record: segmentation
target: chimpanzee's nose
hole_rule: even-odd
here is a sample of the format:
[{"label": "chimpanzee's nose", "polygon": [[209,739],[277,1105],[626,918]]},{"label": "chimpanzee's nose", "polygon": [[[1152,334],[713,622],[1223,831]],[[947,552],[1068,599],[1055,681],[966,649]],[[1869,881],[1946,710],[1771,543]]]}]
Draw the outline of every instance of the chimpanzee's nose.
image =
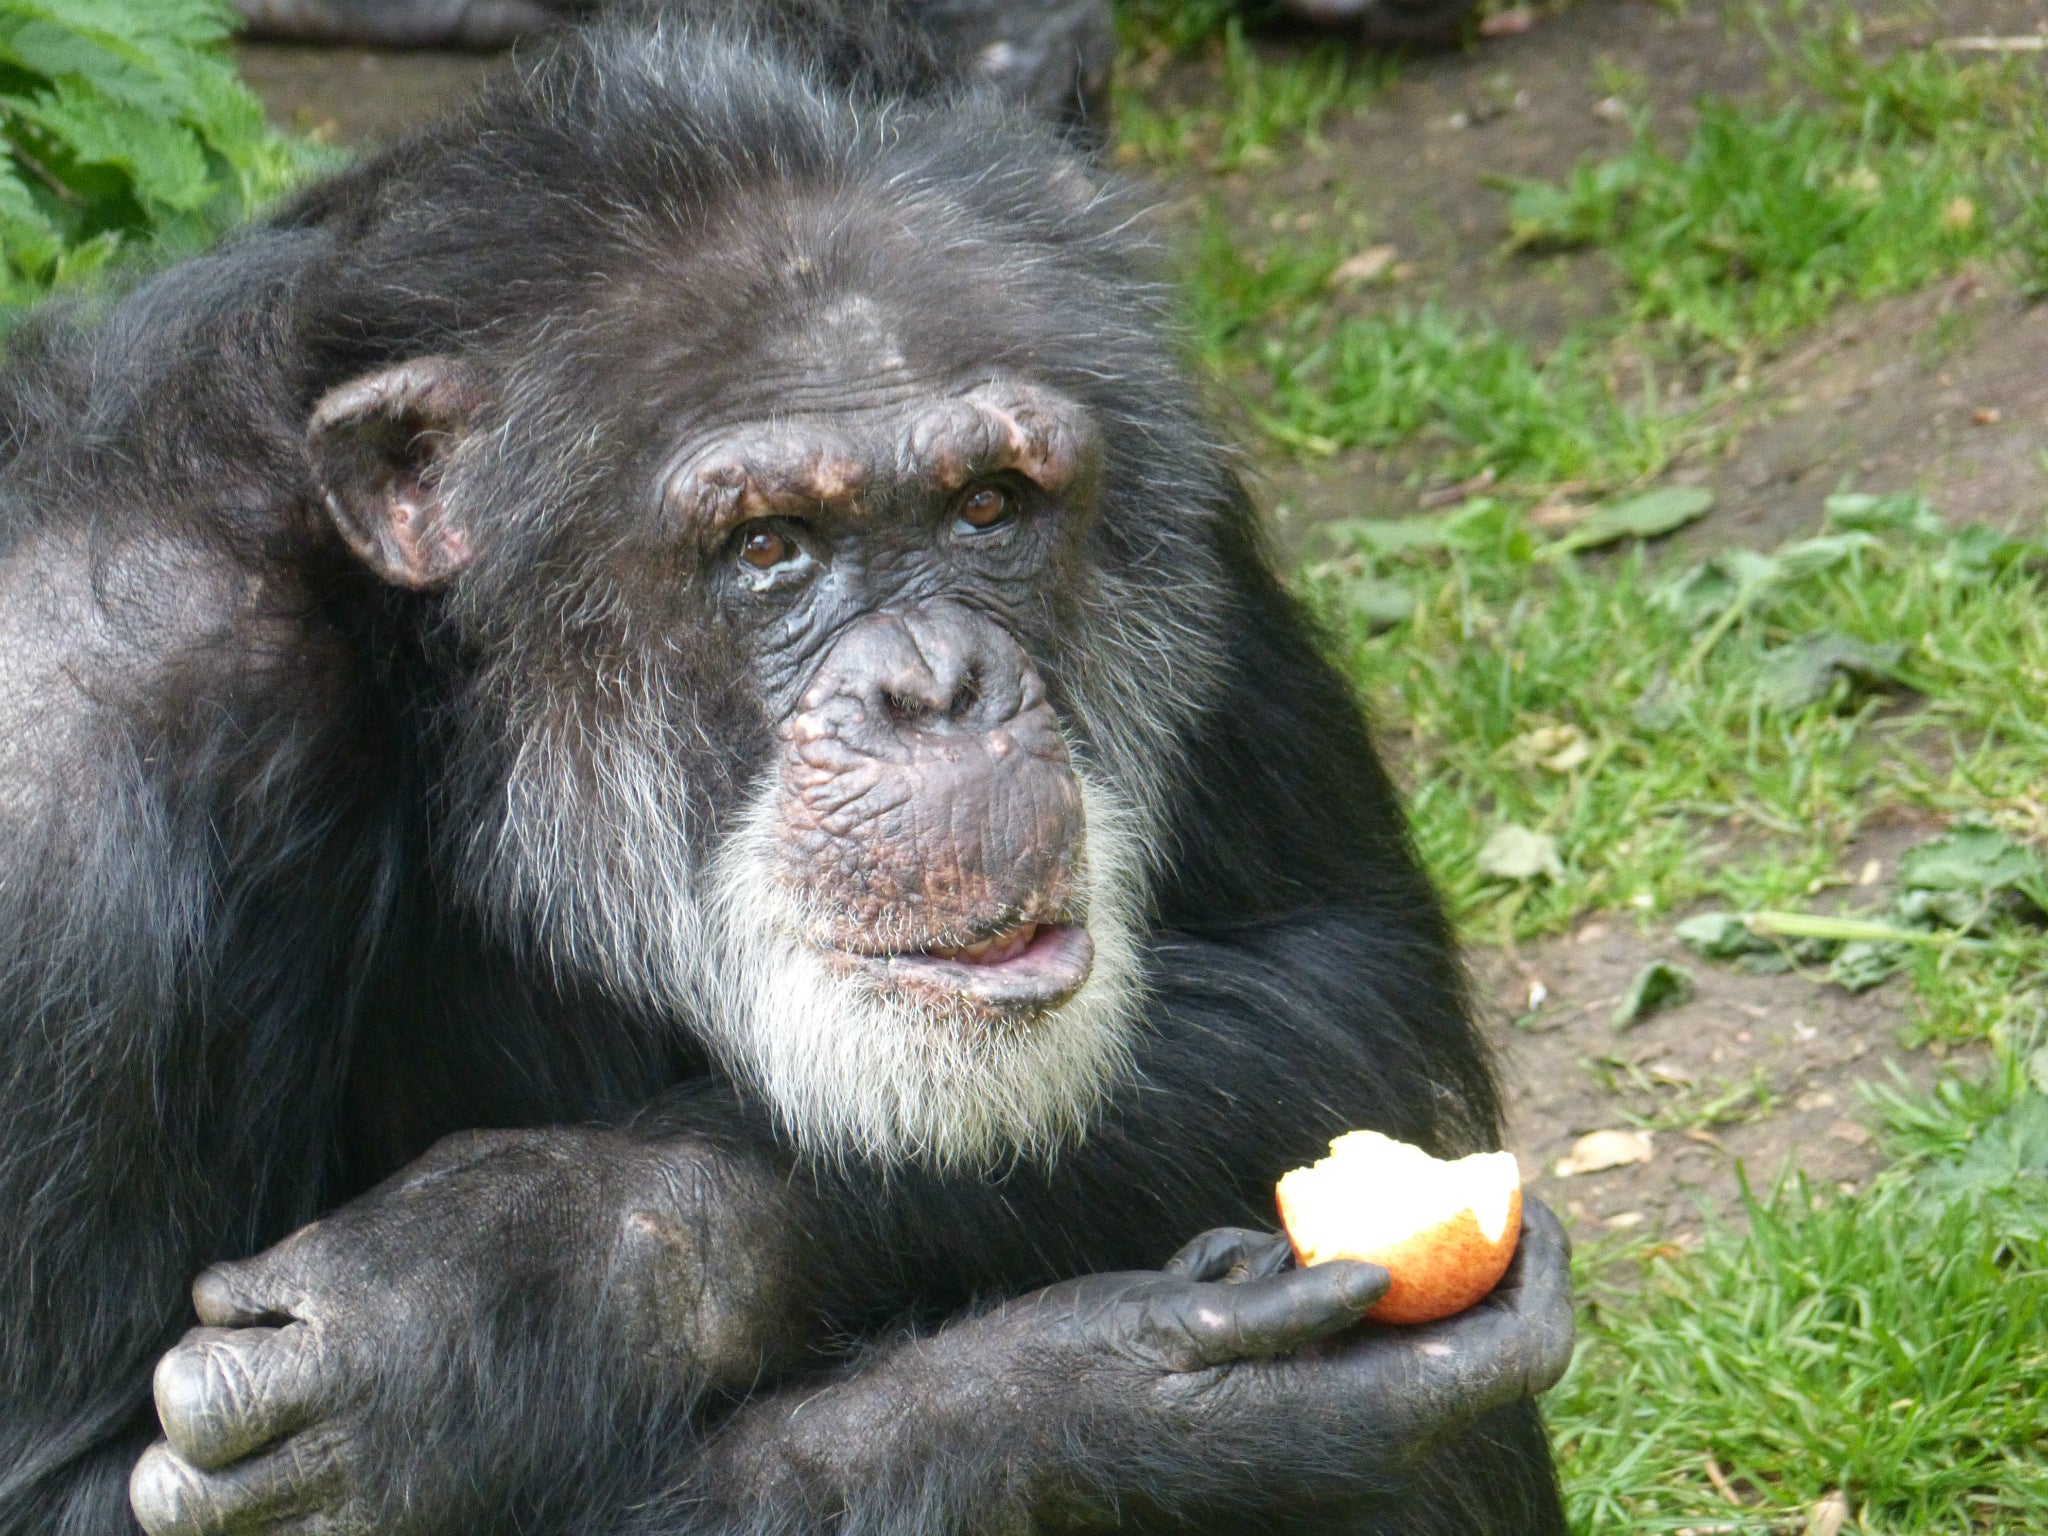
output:
[{"label": "chimpanzee's nose", "polygon": [[956,602],[942,600],[863,618],[837,638],[783,726],[784,877],[813,903],[820,943],[855,953],[970,950],[983,941],[1028,942],[1037,925],[1072,922],[1086,842],[1082,794],[1057,717],[1029,657],[998,621]]},{"label": "chimpanzee's nose", "polygon": [[835,703],[857,702],[866,730],[907,734],[984,733],[1044,704],[1044,687],[1021,647],[993,620],[961,605],[942,601],[864,618],[836,643],[799,701],[800,715],[829,709]]}]

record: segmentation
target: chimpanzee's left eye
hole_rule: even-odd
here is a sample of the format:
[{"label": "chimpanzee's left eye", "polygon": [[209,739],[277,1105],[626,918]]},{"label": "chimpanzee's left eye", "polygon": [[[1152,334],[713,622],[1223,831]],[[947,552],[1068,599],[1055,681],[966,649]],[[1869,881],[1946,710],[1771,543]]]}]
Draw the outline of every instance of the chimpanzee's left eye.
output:
[{"label": "chimpanzee's left eye", "polygon": [[953,509],[957,523],[964,532],[982,532],[1001,525],[1012,519],[1016,512],[1016,498],[1013,492],[999,484],[985,482],[968,486],[955,500]]},{"label": "chimpanzee's left eye", "polygon": [[759,522],[742,531],[739,547],[740,558],[757,570],[766,571],[787,563],[797,557],[800,551],[794,539],[785,531],[768,522]]}]

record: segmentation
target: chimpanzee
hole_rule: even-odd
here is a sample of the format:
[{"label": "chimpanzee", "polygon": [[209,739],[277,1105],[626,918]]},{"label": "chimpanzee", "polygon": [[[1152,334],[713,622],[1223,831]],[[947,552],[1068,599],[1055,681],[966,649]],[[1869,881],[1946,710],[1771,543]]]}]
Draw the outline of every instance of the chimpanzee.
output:
[{"label": "chimpanzee", "polygon": [[796,30],[716,21],[562,38],[475,107],[310,191],[224,248],[15,337],[0,397],[0,1532],[103,1536],[235,1533],[787,1533],[1162,1529],[1531,1533],[1563,1530],[1534,1393],[1561,1371],[1572,1331],[1562,1232],[1532,1201],[1509,1281],[1477,1310],[1418,1330],[1358,1325],[1386,1276],[1359,1263],[1292,1269],[1270,1226],[1272,1180],[1343,1128],[1371,1125],[1445,1153],[1495,1144],[1499,1110],[1445,929],[1350,694],[1272,573],[1232,455],[1198,414],[1128,202],[1050,133],[984,95],[897,90],[907,41],[880,6],[854,11],[872,67],[820,60]]}]

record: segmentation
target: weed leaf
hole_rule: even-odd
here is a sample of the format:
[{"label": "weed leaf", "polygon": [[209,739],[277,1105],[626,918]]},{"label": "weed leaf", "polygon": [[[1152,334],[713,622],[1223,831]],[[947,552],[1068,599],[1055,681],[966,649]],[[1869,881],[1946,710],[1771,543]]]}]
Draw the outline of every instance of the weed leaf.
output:
[{"label": "weed leaf", "polygon": [[1555,839],[1546,834],[1511,824],[1498,828],[1487,840],[1477,855],[1477,865],[1482,874],[1492,878],[1525,883],[1540,877],[1561,880],[1565,872]]},{"label": "weed leaf", "polygon": [[1661,959],[1650,961],[1639,971],[1628,990],[1614,1011],[1611,1022],[1617,1030],[1626,1029],[1664,1009],[1682,1005],[1696,994],[1696,982],[1691,972]]},{"label": "weed leaf", "polygon": [[1938,538],[1946,532],[1946,524],[1941,514],[1923,494],[1908,492],[1881,496],[1861,493],[1843,493],[1828,497],[1824,504],[1824,522],[1829,529],[1840,531],[1862,531],[1876,534],[1902,533],[1919,538]]},{"label": "weed leaf", "polygon": [[1577,529],[1552,547],[1560,551],[1574,551],[1602,546],[1627,538],[1650,539],[1669,534],[1705,515],[1715,505],[1715,494],[1702,486],[1667,486],[1597,508]]},{"label": "weed leaf", "polygon": [[1831,698],[1840,683],[1847,683],[1850,695],[1873,690],[1895,681],[1895,670],[1905,654],[1902,644],[1873,645],[1834,633],[1820,633],[1767,653],[1756,683],[1758,698],[1770,709],[1791,714]]},{"label": "weed leaf", "polygon": [[1909,851],[1901,861],[1900,882],[1915,891],[1964,893],[1983,902],[2005,891],[2017,891],[2038,906],[2048,910],[2048,861],[2037,851],[1991,826],[1964,825]]}]

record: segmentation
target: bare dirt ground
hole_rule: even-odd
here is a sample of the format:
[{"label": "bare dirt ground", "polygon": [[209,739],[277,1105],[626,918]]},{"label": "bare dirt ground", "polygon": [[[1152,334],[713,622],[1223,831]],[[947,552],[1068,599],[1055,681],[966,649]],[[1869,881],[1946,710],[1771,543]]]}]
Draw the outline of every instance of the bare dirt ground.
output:
[{"label": "bare dirt ground", "polygon": [[349,145],[383,142],[469,98],[493,72],[508,67],[506,56],[455,52],[389,52],[352,48],[323,48],[244,43],[237,51],[244,74],[279,126]]},{"label": "bare dirt ground", "polygon": [[[1597,916],[1560,941],[1470,957],[1491,1033],[1502,1047],[1515,1147],[1534,1188],[1585,1232],[1638,1229],[1687,1239],[1705,1207],[1733,1209],[1740,1168],[1763,1187],[1788,1165],[1828,1182],[1861,1184],[1880,1166],[1855,1083],[1886,1076],[1886,1062],[1925,1083],[1935,1063],[1898,1043],[1908,1001],[1899,979],[1857,997],[1799,974],[1761,978],[1687,957],[1664,919],[1639,925],[1635,913]],[[1677,137],[1702,91],[1741,95],[1763,87],[1771,61],[1753,31],[1733,25],[1736,4],[1697,0],[1679,13],[1645,0],[1582,0],[1520,35],[1409,64],[1364,113],[1329,125],[1326,146],[1272,166],[1165,188],[1165,218],[1190,217],[1219,192],[1235,219],[1400,251],[1399,297],[1489,309],[1542,338],[1600,307],[1607,285],[1600,257],[1507,258],[1500,176],[1562,176],[1580,156],[1618,151],[1629,131],[1603,103],[1623,90],[1651,104],[1659,131]],[[1728,451],[1673,472],[1718,491],[1718,509],[1684,535],[1691,545],[1770,544],[1814,528],[1823,497],[1846,480],[1871,491],[1921,486],[1954,521],[2031,522],[2048,502],[2048,308],[2027,305],[1980,273],[1920,295],[1854,310],[1760,367]],[[242,63],[280,121],[348,143],[382,140],[463,98],[504,61],[469,55],[407,55],[245,46]],[[1422,485],[1403,457],[1363,454],[1312,463],[1272,458],[1259,467],[1282,547],[1311,546],[1314,525],[1333,517],[1414,511]],[[2040,0],[1943,0],[1939,7],[1875,0],[1860,7],[1876,40],[2031,32],[2048,25]],[[1693,1001],[1618,1033],[1609,1017],[1636,972],[1654,956],[1682,963],[1699,981]],[[1628,1115],[1655,1120],[1648,1162],[1560,1179],[1554,1168],[1580,1134],[1626,1126]],[[1898,852],[1936,829],[1900,824],[1871,832],[1849,862],[1891,868]],[[1188,65],[1155,83],[1166,93],[1205,89],[1204,71]],[[1744,1085],[1755,1085],[1735,1107],[1712,1108]],[[1527,1003],[1536,981],[1548,995],[1532,1014]]]},{"label": "bare dirt ground", "polygon": [[[1174,189],[1186,213],[1219,190],[1236,219],[1399,252],[1396,291],[1361,294],[1360,303],[1443,301],[1458,308],[1482,307],[1541,340],[1600,308],[1609,290],[1599,255],[1509,257],[1501,178],[1561,178],[1579,159],[1622,151],[1631,129],[1610,103],[1620,94],[1649,106],[1655,130],[1669,145],[1681,141],[1701,93],[1746,96],[1766,86],[1772,59],[1737,2],[1694,0],[1679,14],[1649,0],[1584,0],[1529,30],[1455,55],[1412,61],[1367,111],[1329,126],[1326,152]],[[1674,477],[1714,487],[1720,508],[1688,536],[1692,543],[1771,545],[1815,528],[1822,498],[1846,478],[1874,491],[1921,485],[1957,520],[2003,521],[2036,511],[2048,497],[2048,374],[2038,367],[2048,317],[1981,276],[1928,295],[1859,310],[1760,370],[1741,432],[1727,457],[1679,466]],[[1265,468],[1277,532],[1291,548],[1312,540],[1314,525],[1333,518],[1415,509],[1414,457],[1358,453],[1333,464],[1274,459]],[[1906,46],[1951,37],[2028,34],[2048,24],[2039,0],[1945,0],[1938,6],[1871,0],[1857,6],[1873,43]],[[1175,78],[1164,89],[1198,90],[1199,80]]]}]

